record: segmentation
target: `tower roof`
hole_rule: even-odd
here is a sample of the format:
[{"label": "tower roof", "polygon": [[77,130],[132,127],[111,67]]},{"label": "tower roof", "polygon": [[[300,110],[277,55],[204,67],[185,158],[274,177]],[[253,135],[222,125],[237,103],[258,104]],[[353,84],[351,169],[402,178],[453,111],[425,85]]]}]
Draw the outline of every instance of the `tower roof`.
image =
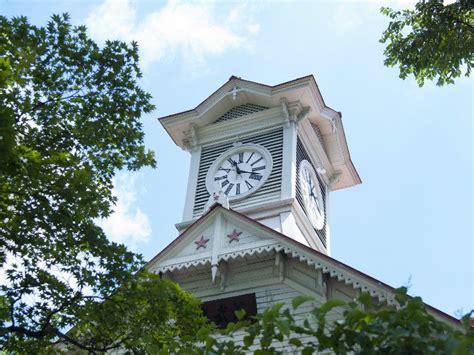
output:
[{"label": "tower roof", "polygon": [[194,135],[201,129],[214,123],[223,125],[228,122],[219,122],[220,118],[235,107],[248,104],[274,108],[282,107],[282,115],[288,114],[283,107],[283,103],[296,103],[306,114],[301,116],[316,125],[325,139],[333,170],[340,173],[338,180],[332,187],[333,190],[352,186],[362,182],[351,160],[341,118],[343,114],[326,105],[313,75],[309,75],[272,86],[243,79],[239,77],[233,76],[202,102],[192,109],[158,118],[160,122],[176,144],[185,150],[189,145],[189,137]]}]

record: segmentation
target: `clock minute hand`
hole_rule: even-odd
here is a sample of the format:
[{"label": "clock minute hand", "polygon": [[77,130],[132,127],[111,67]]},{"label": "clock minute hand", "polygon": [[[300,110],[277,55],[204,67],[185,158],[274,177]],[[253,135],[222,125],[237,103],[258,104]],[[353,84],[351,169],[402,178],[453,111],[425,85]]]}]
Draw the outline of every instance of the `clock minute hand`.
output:
[{"label": "clock minute hand", "polygon": [[239,169],[239,172],[242,173],[246,173],[251,174],[255,172],[244,171]]}]

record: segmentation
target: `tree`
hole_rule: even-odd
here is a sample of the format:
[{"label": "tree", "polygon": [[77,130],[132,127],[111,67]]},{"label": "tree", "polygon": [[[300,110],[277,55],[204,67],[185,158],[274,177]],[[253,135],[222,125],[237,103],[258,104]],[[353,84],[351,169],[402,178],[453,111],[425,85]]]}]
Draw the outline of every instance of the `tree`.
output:
[{"label": "tree", "polygon": [[[153,344],[162,347],[182,336],[188,337],[203,323],[197,301],[174,285],[142,270],[143,260],[120,244],[110,242],[96,223],[97,219],[109,216],[115,202],[112,192],[114,174],[121,169],[136,170],[145,166],[155,167],[154,154],[144,148],[141,115],[152,111],[151,96],[138,86],[140,76],[137,44],[110,40],[101,48],[87,37],[85,26],[71,27],[68,14],[53,16],[45,28],[34,26],[23,17],[9,19],[0,17],[0,295],[0,348],[22,353],[35,353],[59,342],[64,349],[71,346],[92,352],[116,348],[141,350],[144,345],[137,332],[150,330],[152,320],[158,332],[146,331]],[[186,322],[171,326],[178,318],[182,320],[185,314],[188,318]],[[107,323],[114,322],[114,329]]]},{"label": "tree", "polygon": [[398,65],[400,69],[400,78],[404,79],[413,74],[419,86],[423,86],[425,80],[435,80],[438,86],[454,83],[454,79],[462,75],[469,76],[474,62],[474,8],[472,0],[459,0],[454,3],[444,6],[442,0],[422,0],[416,4],[414,10],[396,11],[387,7],[382,7],[381,12],[392,20],[380,39],[380,43],[388,43],[384,53],[385,57],[384,64],[390,67]]},{"label": "tree", "polygon": [[[354,301],[349,303],[334,299],[328,301],[308,312],[306,319],[298,321],[293,317],[289,309],[284,309],[282,304],[276,304],[257,316],[255,324],[245,321],[229,324],[223,333],[229,337],[227,341],[215,336],[208,328],[200,331],[201,338],[205,343],[207,352],[223,354],[244,354],[251,350],[256,354],[280,354],[279,347],[283,341],[291,345],[293,353],[312,354],[326,352],[342,354],[449,354],[468,355],[474,353],[474,331],[469,328],[469,315],[465,316],[462,323],[457,327],[436,319],[429,313],[421,298],[407,296],[405,287],[395,291],[395,297],[399,307],[389,307],[383,304],[375,304],[368,293],[363,293]],[[336,307],[343,310],[343,318],[334,322],[328,321],[328,316]],[[293,300],[293,308],[297,309],[301,304],[314,299],[308,296],[300,296]],[[235,335],[244,340],[242,345],[232,339]],[[238,316],[242,319],[244,313],[240,312]],[[305,336],[305,342],[300,341]]]}]

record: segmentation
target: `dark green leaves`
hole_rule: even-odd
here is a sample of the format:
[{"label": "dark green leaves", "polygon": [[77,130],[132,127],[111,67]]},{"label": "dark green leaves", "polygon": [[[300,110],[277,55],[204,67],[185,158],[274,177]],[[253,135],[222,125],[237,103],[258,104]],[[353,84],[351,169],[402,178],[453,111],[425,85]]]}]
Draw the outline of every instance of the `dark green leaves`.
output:
[{"label": "dark green leaves", "polygon": [[[62,330],[76,327],[97,340],[96,345],[88,344],[90,351],[126,341],[129,347],[139,346],[128,338],[137,335],[133,329],[148,331],[151,320],[166,323],[172,318],[181,317],[183,328],[167,327],[167,337],[192,336],[183,329],[193,329],[197,315],[187,316],[171,309],[178,303],[183,310],[197,309],[196,302],[177,289],[147,276],[137,277],[144,285],[137,284],[133,276],[143,265],[141,258],[130,252],[122,245],[110,242],[94,221],[98,218],[108,217],[116,200],[112,195],[112,178],[119,169],[135,170],[156,164],[152,153],[144,148],[141,114],[152,111],[151,96],[138,86],[139,70],[137,44],[109,40],[102,49],[87,36],[85,26],[71,26],[68,14],[53,16],[45,27],[34,26],[24,17],[8,19],[0,15],[0,270],[3,276],[0,288],[0,347],[12,352],[33,353],[58,341],[80,347],[82,341],[74,331],[68,335],[62,334]],[[118,328],[99,327],[100,322],[114,316]],[[149,338],[159,345],[157,335],[150,330]],[[143,305],[146,299],[160,299],[159,303],[153,302]],[[141,312],[146,308],[150,315]]]},{"label": "dark green leaves", "polygon": [[[406,288],[395,289],[397,308],[375,300],[367,293],[363,293],[355,300],[349,303],[333,298],[304,313],[298,313],[298,306],[308,300],[315,301],[313,297],[301,296],[293,299],[294,313],[290,312],[283,304],[276,304],[265,310],[255,318],[258,320],[245,328],[233,326],[223,333],[229,338],[222,338],[211,332],[206,333],[208,340],[206,350],[211,353],[224,354],[230,353],[241,354],[251,351],[255,354],[271,354],[296,353],[306,354],[325,353],[345,354],[349,353],[363,354],[471,354],[474,350],[474,332],[470,331],[468,322],[469,314],[465,318],[465,327],[449,325],[444,321],[436,319],[430,314],[420,298],[406,296]],[[242,339],[242,343],[233,339]]]},{"label": "dark green leaves", "polygon": [[391,19],[379,42],[388,43],[384,53],[386,58],[384,62],[386,66],[399,66],[400,72],[400,78],[404,79],[411,75],[415,77],[419,86],[423,86],[425,80],[434,80],[438,86],[454,83],[454,79],[462,75],[469,76],[474,62],[474,9],[471,0],[460,0],[444,7],[443,0],[428,0],[418,2],[413,10],[396,11],[390,8],[382,8],[381,12]]}]

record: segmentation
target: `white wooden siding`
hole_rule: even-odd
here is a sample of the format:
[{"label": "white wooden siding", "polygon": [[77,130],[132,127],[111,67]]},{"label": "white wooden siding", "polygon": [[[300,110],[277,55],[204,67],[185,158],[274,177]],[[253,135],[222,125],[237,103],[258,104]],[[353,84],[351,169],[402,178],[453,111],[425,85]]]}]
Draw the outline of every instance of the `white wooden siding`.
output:
[{"label": "white wooden siding", "polygon": [[[204,301],[208,301],[236,296],[249,293],[255,293],[256,297],[257,309],[259,313],[276,303],[284,303],[283,309],[291,309],[297,323],[302,324],[312,309],[326,300],[326,294],[334,295],[347,301],[351,300],[356,294],[352,288],[334,279],[328,282],[327,290],[324,286],[322,272],[294,259],[285,260],[284,275],[281,275],[281,267],[275,264],[275,257],[269,257],[265,259],[253,259],[232,261],[228,262],[228,271],[225,288],[221,288],[221,279],[219,274],[214,285],[211,280],[211,273],[209,268],[204,268],[200,271],[190,272],[182,272],[174,278],[185,289],[191,292]],[[296,311],[292,311],[292,300],[301,294],[308,294],[314,296],[317,301],[304,303]],[[286,344],[273,344],[281,351],[290,354],[295,352],[294,346]],[[328,319],[333,320],[340,319],[343,311],[342,309],[335,309],[329,314]],[[239,332],[234,335],[234,341],[238,343],[242,342],[245,332]],[[309,336],[298,338],[304,343],[310,340]]]}]

